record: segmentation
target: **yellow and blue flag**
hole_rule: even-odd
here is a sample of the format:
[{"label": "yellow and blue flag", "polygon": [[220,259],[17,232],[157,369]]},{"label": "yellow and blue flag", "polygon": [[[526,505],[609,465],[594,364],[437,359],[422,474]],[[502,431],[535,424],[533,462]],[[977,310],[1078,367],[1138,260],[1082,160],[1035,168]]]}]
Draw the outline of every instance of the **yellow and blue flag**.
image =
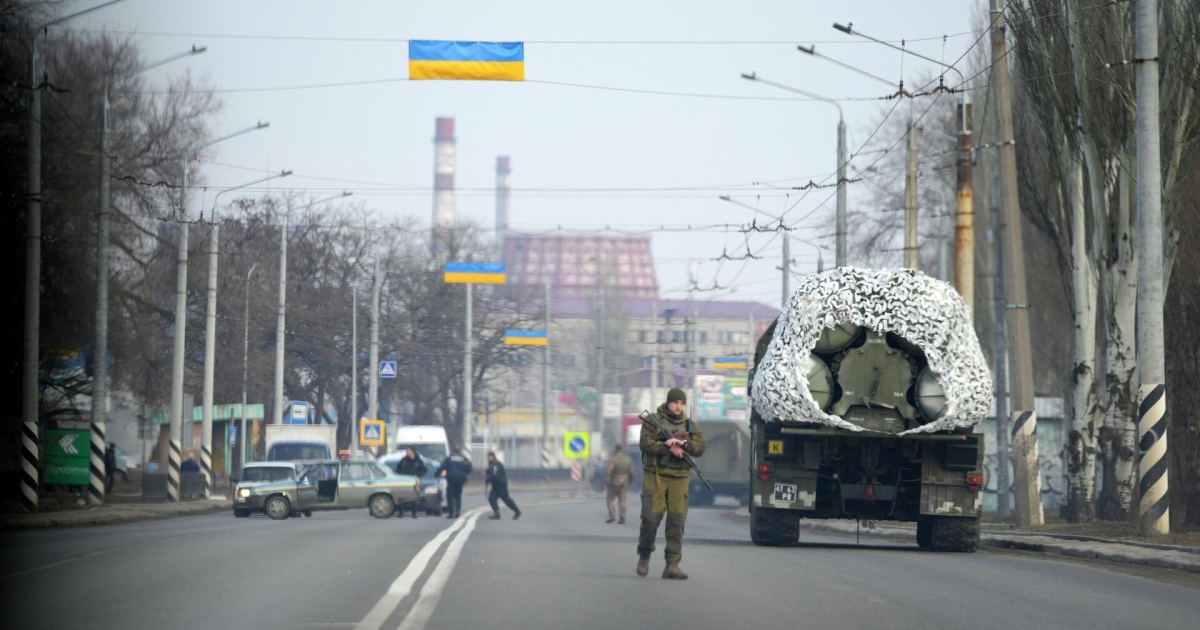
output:
[{"label": "yellow and blue flag", "polygon": [[747,363],[745,359],[739,358],[719,357],[713,359],[712,367],[715,369],[747,369]]},{"label": "yellow and blue flag", "polygon": [[409,44],[409,80],[479,80],[524,81],[524,51],[522,42],[503,42],[499,43],[411,40]]},{"label": "yellow and blue flag", "polygon": [[505,345],[527,345],[544,346],[548,345],[548,338],[547,331],[506,330],[504,340]]},{"label": "yellow and blue flag", "polygon": [[505,284],[505,265],[501,263],[484,263],[446,262],[444,266],[444,282],[449,283],[494,284]]}]

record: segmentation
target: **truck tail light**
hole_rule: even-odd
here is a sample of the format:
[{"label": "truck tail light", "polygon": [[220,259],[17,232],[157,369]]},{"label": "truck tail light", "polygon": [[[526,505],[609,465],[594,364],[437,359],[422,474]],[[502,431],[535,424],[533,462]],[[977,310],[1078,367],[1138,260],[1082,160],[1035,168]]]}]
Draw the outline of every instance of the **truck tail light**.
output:
[{"label": "truck tail light", "polygon": [[971,492],[977,492],[984,483],[984,476],[981,474],[969,474],[966,476],[967,486]]},{"label": "truck tail light", "polygon": [[770,474],[774,472],[774,468],[772,464],[767,463],[763,463],[758,465],[757,470],[760,480],[764,481],[768,481],[770,478]]}]

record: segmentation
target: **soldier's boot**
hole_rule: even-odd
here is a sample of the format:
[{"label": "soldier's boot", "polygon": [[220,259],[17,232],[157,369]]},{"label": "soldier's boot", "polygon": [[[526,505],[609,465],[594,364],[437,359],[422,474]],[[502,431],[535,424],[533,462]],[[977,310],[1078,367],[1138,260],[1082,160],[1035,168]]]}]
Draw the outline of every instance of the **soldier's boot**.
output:
[{"label": "soldier's boot", "polygon": [[684,580],[688,579],[688,575],[680,569],[677,563],[668,563],[664,569],[662,576],[663,579],[671,579]]},{"label": "soldier's boot", "polygon": [[650,555],[640,555],[636,570],[638,576],[644,576],[648,575],[650,559]]},{"label": "soldier's boot", "polygon": [[[618,524],[625,524],[626,522],[625,517],[623,516],[619,519]],[[611,521],[612,520],[608,521],[611,522]]]},{"label": "soldier's boot", "polygon": [[610,524],[614,522],[616,520],[613,515],[610,514],[608,519],[606,520],[606,524]]}]

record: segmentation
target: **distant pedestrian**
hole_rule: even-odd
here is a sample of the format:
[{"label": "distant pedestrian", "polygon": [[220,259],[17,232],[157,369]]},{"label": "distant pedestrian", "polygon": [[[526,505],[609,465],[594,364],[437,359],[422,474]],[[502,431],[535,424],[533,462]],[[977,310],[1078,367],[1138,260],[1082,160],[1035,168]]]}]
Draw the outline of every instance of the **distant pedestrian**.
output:
[{"label": "distant pedestrian", "polygon": [[200,472],[199,464],[195,460],[195,455],[190,455],[188,459],[181,464],[180,471],[184,473],[196,473]]},{"label": "distant pedestrian", "polygon": [[105,454],[105,471],[106,481],[105,490],[106,494],[112,491],[115,480],[115,476],[117,468],[116,449],[115,444],[109,443],[108,447]]},{"label": "distant pedestrian", "polygon": [[452,446],[452,453],[444,459],[440,467],[442,476],[447,480],[447,499],[448,519],[458,518],[461,512],[462,494],[463,486],[472,471],[471,461],[462,455],[460,445],[456,444]]},{"label": "distant pedestrian", "polygon": [[679,568],[685,524],[688,510],[687,493],[691,475],[685,456],[699,457],[705,452],[705,441],[701,432],[685,414],[686,394],[681,388],[671,388],[666,401],[653,413],[653,420],[672,435],[664,436],[651,422],[644,422],[640,433],[640,448],[643,454],[643,472],[641,526],[638,547],[639,560],[636,571],[639,576],[647,575],[658,527],[665,513],[667,522],[665,529],[665,554],[666,566],[661,577],[665,579],[687,579],[688,575]]},{"label": "distant pedestrian", "polygon": [[608,511],[608,519],[606,523],[613,523],[617,515],[614,511],[614,500],[615,498],[619,509],[619,524],[625,524],[627,507],[627,493],[630,482],[633,463],[629,455],[625,453],[621,446],[617,445],[605,471],[604,481],[607,492],[606,502]]},{"label": "distant pedestrian", "polygon": [[[421,485],[423,491],[423,483],[422,479],[427,472],[427,468],[421,457],[419,457],[413,447],[407,447],[405,457],[401,458],[396,466],[396,473],[403,475],[410,475],[416,477]],[[417,510],[420,502],[419,500],[411,504],[412,508],[412,518],[417,518]]]},{"label": "distant pedestrian", "polygon": [[518,520],[522,513],[509,495],[506,471],[504,465],[496,459],[495,453],[488,451],[487,456],[488,466],[486,472],[486,482],[491,485],[488,500],[493,510],[493,515],[489,517],[492,521],[500,519],[500,515],[498,503],[501,499],[514,513],[513,520]]}]

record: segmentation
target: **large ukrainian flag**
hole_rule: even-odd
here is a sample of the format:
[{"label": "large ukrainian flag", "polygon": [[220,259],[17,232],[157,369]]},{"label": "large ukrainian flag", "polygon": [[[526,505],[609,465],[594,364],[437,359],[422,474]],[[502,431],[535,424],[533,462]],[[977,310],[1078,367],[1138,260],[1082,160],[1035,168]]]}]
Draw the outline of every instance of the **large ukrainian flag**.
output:
[{"label": "large ukrainian flag", "polygon": [[487,80],[524,81],[524,54],[522,42],[491,43],[419,40],[410,40],[409,45],[409,80]]}]

